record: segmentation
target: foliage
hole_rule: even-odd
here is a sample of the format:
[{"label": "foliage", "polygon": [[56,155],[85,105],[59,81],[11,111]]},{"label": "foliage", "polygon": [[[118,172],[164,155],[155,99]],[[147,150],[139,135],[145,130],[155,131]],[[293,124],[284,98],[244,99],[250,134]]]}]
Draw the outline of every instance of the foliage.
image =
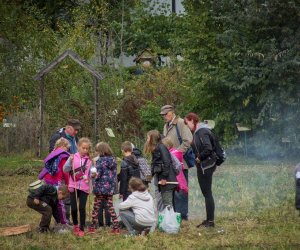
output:
[{"label": "foliage", "polygon": [[299,34],[299,5],[294,1],[290,1],[287,5],[279,1],[245,1],[239,2],[229,0],[220,2],[204,1],[199,2],[191,1],[185,1],[186,14],[183,18],[184,35],[177,37],[176,44],[181,47],[187,65],[186,69],[192,91],[187,101],[193,106],[193,110],[205,118],[215,118],[219,134],[223,134],[223,138],[227,141],[236,138],[235,123],[240,122],[258,131],[262,129],[267,130],[269,135],[275,135],[271,144],[281,144],[281,137],[288,137],[295,144],[294,151],[299,145],[299,139],[294,139],[300,128],[296,120],[299,109],[299,84],[297,84],[299,77]]},{"label": "foliage", "polygon": [[[100,138],[106,138],[104,127],[113,127],[117,132],[119,139],[127,138],[142,138],[146,130],[153,128],[161,129],[162,122],[157,113],[158,107],[167,103],[176,104],[178,114],[184,115],[192,110],[197,113],[204,119],[214,119],[216,123],[216,132],[227,145],[237,145],[239,136],[235,124],[240,123],[252,129],[249,142],[254,152],[264,155],[284,155],[297,152],[300,147],[299,137],[300,127],[298,120],[300,110],[299,59],[299,4],[294,0],[284,3],[280,0],[268,1],[260,1],[250,0],[237,2],[232,0],[218,1],[184,1],[185,14],[180,16],[170,13],[170,6],[159,1],[142,1],[138,0],[122,1],[38,1],[12,1],[0,0],[0,11],[4,14],[0,24],[1,80],[0,121],[4,118],[12,119],[15,114],[26,110],[33,111],[38,103],[38,84],[32,79],[35,74],[66,49],[72,49],[106,76],[100,87]],[[93,136],[94,109],[93,78],[79,66],[67,59],[55,69],[45,78],[46,90],[46,115],[48,124],[45,130],[45,139],[55,129],[63,125],[66,118],[79,117],[85,122],[81,135]],[[121,65],[122,60],[115,59],[124,53],[135,54],[146,48],[151,48],[159,57],[167,55],[170,60],[169,67],[147,70],[141,75],[133,75]],[[179,54],[184,60],[179,62],[175,59]],[[124,95],[119,94],[124,88]]]},{"label": "foliage", "polygon": [[162,130],[162,119],[159,115],[159,107],[167,103],[172,104],[181,103],[183,94],[183,88],[185,80],[179,68],[163,68],[159,70],[151,69],[146,70],[142,75],[133,76],[130,80],[125,83],[124,96],[122,99],[122,105],[120,106],[119,119],[123,121],[128,127],[124,126],[123,133],[126,135],[131,134],[135,134],[139,136],[144,136],[144,134],[149,129],[155,129]]}]

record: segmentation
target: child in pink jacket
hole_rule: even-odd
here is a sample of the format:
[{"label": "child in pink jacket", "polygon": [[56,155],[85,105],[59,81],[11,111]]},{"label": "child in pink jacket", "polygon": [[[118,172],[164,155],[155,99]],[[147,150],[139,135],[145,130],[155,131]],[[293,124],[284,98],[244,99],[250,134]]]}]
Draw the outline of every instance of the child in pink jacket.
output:
[{"label": "child in pink jacket", "polygon": [[[168,148],[169,152],[175,156],[180,162],[182,164],[182,168],[178,175],[177,174],[176,178],[178,182],[178,186],[176,191],[178,192],[182,190],[183,192],[187,194],[188,192],[188,187],[186,179],[183,172],[184,167],[183,166],[183,155],[182,151],[180,151],[173,147],[173,145],[170,139],[166,137],[165,137],[162,141],[164,145]],[[176,207],[176,204],[175,205]]]},{"label": "child in pink jacket", "polygon": [[[64,172],[69,172],[69,182],[68,186],[70,194],[71,206],[71,213],[73,221],[74,227],[74,234],[81,237],[84,236],[84,230],[86,218],[86,208],[87,198],[89,194],[90,188],[90,169],[92,164],[92,160],[90,158],[90,152],[92,145],[88,138],[81,138],[78,143],[78,152],[70,156],[70,157],[64,166]],[[80,219],[80,227],[78,224],[78,209],[79,207]],[[79,206],[77,203],[79,200]]]}]

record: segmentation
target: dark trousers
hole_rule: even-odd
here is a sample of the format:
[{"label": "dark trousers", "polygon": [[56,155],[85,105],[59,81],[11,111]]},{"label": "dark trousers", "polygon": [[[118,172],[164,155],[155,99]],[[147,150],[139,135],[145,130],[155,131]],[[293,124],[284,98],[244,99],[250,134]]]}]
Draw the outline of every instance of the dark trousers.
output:
[{"label": "dark trousers", "polygon": [[104,226],[103,215],[104,213],[105,220],[105,224],[106,226],[110,226],[111,224],[111,218],[108,206],[107,205],[107,201],[104,201],[100,204],[98,213],[98,217],[99,227]]},{"label": "dark trousers", "polygon": [[95,228],[96,226],[97,221],[98,217],[98,214],[100,206],[104,206],[104,202],[106,204],[106,208],[107,207],[111,217],[113,223],[113,227],[114,229],[118,229],[119,228],[119,224],[115,210],[113,206],[113,196],[111,195],[96,195],[94,199],[93,209],[92,216],[92,224],[91,226]]},{"label": "dark trousers", "polygon": [[[184,220],[188,220],[188,194],[184,193],[181,189],[179,192],[175,191],[174,198],[175,211],[181,214],[181,218]],[[186,179],[188,185],[188,170],[186,169],[184,169],[183,172]]]},{"label": "dark trousers", "polygon": [[51,220],[52,214],[52,209],[49,205],[42,201],[41,200],[37,206],[33,201],[35,200],[27,196],[27,206],[42,214],[42,217],[39,226],[42,231],[47,231],[49,228]]},{"label": "dark trousers", "polygon": [[86,205],[87,201],[88,193],[85,192],[80,190],[75,189],[73,193],[72,191],[70,194],[71,206],[71,212],[73,223],[74,225],[78,225],[78,211],[76,197],[76,191],[77,193],[77,198],[79,202],[80,223],[80,229],[83,230],[84,230],[86,218]]},{"label": "dark trousers", "polygon": [[203,171],[201,167],[199,166],[197,166],[197,175],[200,188],[203,195],[205,199],[205,203],[207,219],[209,221],[214,221],[214,216],[215,206],[214,199],[212,193],[212,177],[214,172],[216,168],[216,166],[213,167],[205,170],[203,175]]}]

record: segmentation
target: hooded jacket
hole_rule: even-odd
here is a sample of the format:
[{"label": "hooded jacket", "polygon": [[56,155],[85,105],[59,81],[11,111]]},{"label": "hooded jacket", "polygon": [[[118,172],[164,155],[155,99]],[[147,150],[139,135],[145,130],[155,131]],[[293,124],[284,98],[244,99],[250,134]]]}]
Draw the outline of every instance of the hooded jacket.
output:
[{"label": "hooded jacket", "polygon": [[142,152],[137,148],[133,148],[133,153],[136,157],[137,158],[140,170],[140,177],[144,182],[145,183],[149,183],[149,176],[151,176],[151,169],[146,158],[144,158]]},{"label": "hooded jacket", "polygon": [[212,133],[206,124],[199,123],[197,127],[196,131],[194,132],[192,146],[193,151],[195,154],[196,158],[200,158],[200,164],[196,163],[196,165],[201,167],[203,171],[216,165],[216,156],[214,150],[214,138]]},{"label": "hooded jacket", "polygon": [[127,199],[127,200],[119,204],[119,209],[122,210],[132,209],[133,213],[134,213],[136,222],[142,225],[147,226],[152,226],[155,222],[154,202],[152,197],[148,191],[140,192],[138,191],[134,191]]},{"label": "hooded jacket", "polygon": [[101,156],[96,162],[97,175],[93,184],[93,193],[96,195],[113,195],[114,193],[115,188],[116,184],[117,166],[115,158],[112,156]]},{"label": "hooded jacket", "polygon": [[[169,151],[165,145],[161,143],[158,143],[152,154],[152,160],[151,169],[152,175],[156,175],[158,180],[159,181],[164,179],[168,182],[177,182],[176,175],[176,174],[172,166],[172,161],[171,156]],[[159,191],[163,192],[175,189],[178,186],[174,184],[168,184],[163,186],[159,184]]]},{"label": "hooded jacket", "polygon": [[[73,157],[73,164],[69,157],[63,168],[64,173],[69,173],[69,183],[68,185],[69,191],[75,189],[76,189],[89,193],[90,189],[89,180],[90,182],[90,170],[92,163],[88,156],[81,157],[79,153],[75,153]],[[71,171],[75,170],[75,173],[77,168],[81,168],[84,164],[86,161],[86,164],[84,174],[86,178],[83,178],[77,181],[75,180]]]},{"label": "hooded jacket", "polygon": [[125,197],[125,198],[129,196],[131,193],[128,189],[128,184],[131,177],[135,177],[140,178],[140,170],[138,161],[134,154],[132,154],[129,156],[124,157],[121,163],[120,180],[120,188],[119,193]]}]

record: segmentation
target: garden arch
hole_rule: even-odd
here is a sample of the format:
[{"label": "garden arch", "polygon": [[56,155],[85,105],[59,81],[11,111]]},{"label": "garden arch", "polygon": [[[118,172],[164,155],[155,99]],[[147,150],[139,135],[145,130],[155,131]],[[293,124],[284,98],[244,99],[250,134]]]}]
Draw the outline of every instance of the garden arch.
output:
[{"label": "garden arch", "polygon": [[98,121],[99,99],[99,81],[105,77],[101,73],[97,72],[93,67],[84,60],[80,58],[78,54],[68,49],[63,53],[56,58],[36,74],[33,79],[39,82],[39,120],[40,124],[39,129],[39,136],[38,140],[39,145],[38,150],[38,155],[40,158],[43,145],[43,137],[44,115],[44,98],[45,100],[44,92],[45,86],[44,82],[44,78],[51,70],[68,56],[85,69],[91,73],[94,77],[94,138],[96,142],[98,139],[98,127],[99,119]]}]

